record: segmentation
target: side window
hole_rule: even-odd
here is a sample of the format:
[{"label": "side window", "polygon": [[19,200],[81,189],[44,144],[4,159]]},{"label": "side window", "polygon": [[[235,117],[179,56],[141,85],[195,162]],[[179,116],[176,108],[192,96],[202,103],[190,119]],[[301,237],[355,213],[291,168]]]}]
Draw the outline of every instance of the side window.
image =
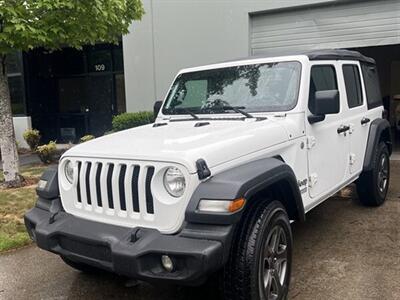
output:
[{"label": "side window", "polygon": [[319,91],[330,90],[338,90],[336,71],[333,65],[316,65],[311,68],[310,88],[309,97],[309,110],[313,113],[315,112],[314,108],[314,104],[315,92]]},{"label": "side window", "polygon": [[376,66],[369,64],[363,63],[362,66],[362,70],[367,98],[368,109],[371,109],[382,105],[382,99],[379,80],[378,74]]},{"label": "side window", "polygon": [[360,76],[359,70],[357,65],[343,65],[343,72],[346,90],[348,104],[349,108],[353,108],[359,106],[363,104],[362,92]]}]

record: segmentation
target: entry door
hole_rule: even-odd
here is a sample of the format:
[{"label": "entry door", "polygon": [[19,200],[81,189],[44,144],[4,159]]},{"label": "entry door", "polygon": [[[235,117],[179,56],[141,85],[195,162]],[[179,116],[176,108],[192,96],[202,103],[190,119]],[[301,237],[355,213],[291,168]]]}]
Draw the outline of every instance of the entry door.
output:
[{"label": "entry door", "polygon": [[87,77],[87,93],[88,91],[87,111],[89,115],[89,124],[90,132],[88,133],[98,136],[103,134],[111,128],[111,124],[113,112],[113,75],[110,74],[106,75],[95,75]]},{"label": "entry door", "polygon": [[[312,124],[307,123],[308,155],[309,179],[309,193],[311,198],[323,197],[331,192],[345,181],[346,168],[348,163],[349,141],[348,133],[338,133],[338,128],[344,125],[341,114],[343,105],[342,98],[340,94],[341,101],[340,106],[340,113],[336,114],[326,115],[325,120]],[[337,74],[339,69],[337,62],[323,64],[317,63],[312,66],[310,80],[310,100],[314,97],[316,91],[329,90],[338,90],[339,83]],[[309,113],[313,113],[312,100],[309,103]]]}]

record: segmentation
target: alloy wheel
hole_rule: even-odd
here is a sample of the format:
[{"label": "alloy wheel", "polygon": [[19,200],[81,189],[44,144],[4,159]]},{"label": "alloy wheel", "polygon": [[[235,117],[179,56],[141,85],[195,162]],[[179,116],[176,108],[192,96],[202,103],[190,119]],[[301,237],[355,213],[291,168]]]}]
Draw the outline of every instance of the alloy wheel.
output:
[{"label": "alloy wheel", "polygon": [[378,172],[378,178],[377,182],[380,193],[385,193],[388,185],[389,173],[389,160],[387,156],[388,155],[382,154],[380,161]]},{"label": "alloy wheel", "polygon": [[285,283],[288,267],[288,254],[287,247],[288,247],[286,234],[282,226],[276,224],[268,234],[261,252],[260,268],[259,272],[260,284],[260,295],[262,299],[271,300],[276,300],[281,299],[285,292]]}]

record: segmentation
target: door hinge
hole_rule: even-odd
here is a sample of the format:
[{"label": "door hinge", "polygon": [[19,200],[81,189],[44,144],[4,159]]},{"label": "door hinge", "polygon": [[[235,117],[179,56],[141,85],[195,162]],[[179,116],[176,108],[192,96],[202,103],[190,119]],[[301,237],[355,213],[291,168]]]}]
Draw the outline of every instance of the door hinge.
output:
[{"label": "door hinge", "polygon": [[315,173],[314,173],[310,175],[309,178],[309,188],[313,188],[317,183],[318,179],[318,175]]},{"label": "door hinge", "polygon": [[349,163],[350,165],[354,165],[356,161],[356,155],[354,153],[350,153],[349,158]]},{"label": "door hinge", "polygon": [[316,140],[314,136],[307,136],[307,149],[310,149],[314,147],[316,143]]}]

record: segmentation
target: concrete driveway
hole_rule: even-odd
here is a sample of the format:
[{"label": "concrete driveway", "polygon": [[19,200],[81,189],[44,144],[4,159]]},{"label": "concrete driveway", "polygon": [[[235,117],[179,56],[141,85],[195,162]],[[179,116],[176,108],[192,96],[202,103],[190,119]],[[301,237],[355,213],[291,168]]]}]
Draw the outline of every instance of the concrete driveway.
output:
[{"label": "concrete driveway", "polygon": [[[343,191],[340,196],[334,197],[322,204],[307,215],[307,222],[303,224],[293,224],[295,244],[294,261],[290,299],[400,299],[400,161],[393,161],[391,185],[388,201],[380,208],[366,208],[359,205],[353,199],[354,195],[350,189]],[[67,266],[56,256],[31,246],[27,248],[6,254],[0,255],[0,299],[144,299],[148,300],[191,299],[218,299],[218,290],[213,286],[189,288],[170,286],[153,286],[143,283],[135,287],[128,287],[129,283],[126,279],[103,273],[87,275],[75,271]]]}]

